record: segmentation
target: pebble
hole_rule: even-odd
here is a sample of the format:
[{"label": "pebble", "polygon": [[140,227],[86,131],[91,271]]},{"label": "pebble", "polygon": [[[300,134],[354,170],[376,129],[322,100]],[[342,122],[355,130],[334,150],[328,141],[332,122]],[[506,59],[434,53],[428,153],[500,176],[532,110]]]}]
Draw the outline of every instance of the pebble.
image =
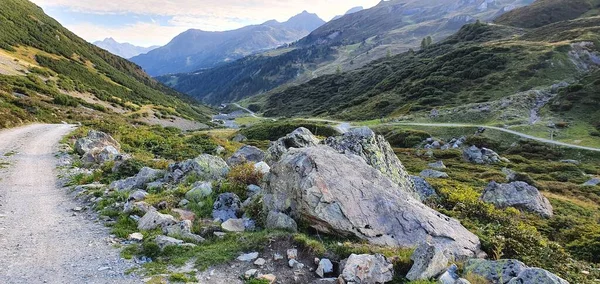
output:
[{"label": "pebble", "polygon": [[266,264],[266,260],[262,258],[258,258],[254,263],[255,265],[260,266],[264,266]]},{"label": "pebble", "polygon": [[78,206],[78,207],[73,208],[72,210],[76,212],[80,212],[83,211],[83,208]]},{"label": "pebble", "polygon": [[284,259],[284,258],[281,254],[277,253],[274,253],[273,255],[273,259],[276,261]]},{"label": "pebble", "polygon": [[97,270],[99,271],[104,271],[109,270],[112,268],[108,267],[102,267]]}]

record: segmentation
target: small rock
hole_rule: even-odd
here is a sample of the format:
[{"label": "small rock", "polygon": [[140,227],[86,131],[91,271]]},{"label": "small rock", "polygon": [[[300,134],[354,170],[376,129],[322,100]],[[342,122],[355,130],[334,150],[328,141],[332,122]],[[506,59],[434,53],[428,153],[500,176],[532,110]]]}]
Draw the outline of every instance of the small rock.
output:
[{"label": "small rock", "polygon": [[346,262],[341,276],[346,282],[359,283],[384,283],[392,281],[394,276],[393,265],[382,255],[360,255],[352,254]]},{"label": "small rock", "polygon": [[266,264],[266,260],[262,258],[258,258],[254,263],[255,265],[263,267],[261,266],[264,266]]},{"label": "small rock", "polygon": [[148,194],[148,192],[142,190],[138,190],[130,194],[128,201],[143,201],[146,197]]},{"label": "small rock", "polygon": [[440,170],[448,168],[444,165],[443,161],[437,161],[439,162],[431,163],[428,165],[431,169]]},{"label": "small rock", "polygon": [[411,176],[411,178],[415,186],[415,190],[419,196],[419,199],[422,201],[430,197],[435,196],[437,195],[435,190],[426,180],[421,177],[417,176]]},{"label": "small rock", "polygon": [[443,172],[438,171],[429,169],[425,169],[427,170],[423,170],[420,174],[421,177],[426,178],[449,178],[448,174]]},{"label": "small rock", "polygon": [[187,220],[193,222],[196,218],[196,217],[195,213],[191,212],[192,211],[177,208],[176,209],[172,209],[173,212],[179,215],[179,218],[182,220]]},{"label": "small rock", "polygon": [[162,235],[160,235],[155,238],[155,241],[160,248],[162,250],[167,247],[170,246],[177,246],[182,245],[185,243],[181,240],[170,237]]},{"label": "small rock", "polygon": [[270,171],[270,166],[265,162],[261,162],[254,164],[254,167],[256,171],[261,173],[264,175],[268,174]]},{"label": "small rock", "polygon": [[192,185],[192,189],[188,191],[185,195],[186,199],[197,203],[202,201],[208,196],[212,193],[212,184],[209,182],[197,182]]},{"label": "small rock", "polygon": [[71,210],[75,212],[79,212],[83,211],[83,208],[82,207],[75,207]]},{"label": "small rock", "polygon": [[288,260],[295,259],[297,259],[298,253],[297,249],[288,249],[287,252],[287,256]]},{"label": "small rock", "polygon": [[276,281],[276,276],[272,274],[264,274],[266,275],[261,275],[256,278],[260,280],[264,280],[266,281],[270,284],[274,284]]},{"label": "small rock", "polygon": [[224,222],[230,219],[234,219],[238,217],[238,213],[241,207],[241,203],[240,199],[236,194],[232,193],[223,193],[218,196],[216,201],[214,202],[212,215],[214,219]]},{"label": "small rock", "polygon": [[289,267],[294,269],[296,270],[300,270],[304,268],[304,264],[301,263],[294,259],[290,259],[288,262]]},{"label": "small rock", "polygon": [[172,215],[162,214],[156,211],[149,211],[139,220],[138,227],[139,230],[151,230],[155,229],[159,227],[164,227],[172,225],[177,223],[176,219]]},{"label": "small rock", "polygon": [[278,253],[274,253],[273,255],[273,259],[276,261],[285,259],[284,258],[283,255],[282,255]]},{"label": "small rock", "polygon": [[485,202],[493,204],[499,208],[514,207],[526,211],[536,213],[545,218],[549,218],[553,216],[553,208],[548,199],[541,194],[538,189],[524,182],[518,181],[507,184],[499,184],[495,182],[491,182],[485,189],[482,195],[481,199]]},{"label": "small rock", "polygon": [[246,189],[247,189],[248,195],[249,196],[253,196],[258,193],[262,191],[261,187],[260,187],[256,185],[248,185]]},{"label": "small rock", "polygon": [[318,268],[316,269],[316,273],[319,277],[324,278],[325,275],[333,272],[333,266],[332,262],[328,259],[324,259],[326,258],[322,259],[318,262]]},{"label": "small rock", "polygon": [[407,275],[406,278],[412,281],[419,280],[426,280],[434,277],[440,274],[448,265],[449,261],[442,250],[433,245],[424,242],[423,244],[419,245],[410,258],[414,263]]},{"label": "small rock", "polygon": [[144,237],[143,234],[142,234],[138,232],[139,233],[133,233],[128,235],[128,240],[133,241],[138,241],[138,242],[143,240]]},{"label": "small rock", "polygon": [[249,269],[251,270],[247,270],[244,274],[244,278],[248,280],[249,280],[257,276],[258,274],[258,270],[256,269]]},{"label": "small rock", "polygon": [[583,186],[596,186],[600,184],[600,178],[594,178],[590,180],[583,184]]},{"label": "small rock", "polygon": [[102,271],[111,270],[111,268],[109,267],[102,267],[98,269],[98,271]]},{"label": "small rock", "polygon": [[443,284],[453,284],[460,279],[458,273],[458,267],[454,264],[453,264],[438,278],[438,283]]},{"label": "small rock", "polygon": [[222,232],[213,232],[214,235],[219,238],[224,238],[226,235],[226,233]]},{"label": "small rock", "polygon": [[258,163],[263,161],[265,157],[265,153],[257,147],[247,145],[242,147],[237,151],[226,161],[229,166],[241,165],[240,164],[251,162],[252,163]]},{"label": "small rock", "polygon": [[257,252],[251,252],[253,253],[243,254],[239,256],[238,256],[237,260],[240,261],[244,262],[248,262],[256,260],[259,256],[259,253]]},{"label": "small rock", "polygon": [[221,226],[222,229],[229,232],[243,232],[245,231],[245,227],[244,220],[242,219],[228,219],[228,220],[222,223]]},{"label": "small rock", "polygon": [[295,221],[290,217],[285,214],[279,212],[273,211],[269,211],[266,222],[266,229],[278,229],[285,230],[293,232],[297,232],[297,225]]}]

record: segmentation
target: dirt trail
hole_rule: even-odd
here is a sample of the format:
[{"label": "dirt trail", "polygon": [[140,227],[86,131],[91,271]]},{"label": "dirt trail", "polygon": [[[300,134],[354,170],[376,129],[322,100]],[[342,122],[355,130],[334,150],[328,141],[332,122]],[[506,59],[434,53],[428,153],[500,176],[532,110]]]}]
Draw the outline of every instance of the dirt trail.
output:
[{"label": "dirt trail", "polygon": [[108,243],[108,230],[100,223],[95,223],[91,214],[81,213],[74,214],[73,210],[77,205],[64,190],[56,187],[55,153],[59,140],[74,128],[68,125],[47,125],[38,124],[18,128],[0,131],[0,159],[11,163],[8,167],[0,170],[0,283],[140,283],[129,276],[124,276],[124,271],[132,265],[119,258],[119,252]]}]

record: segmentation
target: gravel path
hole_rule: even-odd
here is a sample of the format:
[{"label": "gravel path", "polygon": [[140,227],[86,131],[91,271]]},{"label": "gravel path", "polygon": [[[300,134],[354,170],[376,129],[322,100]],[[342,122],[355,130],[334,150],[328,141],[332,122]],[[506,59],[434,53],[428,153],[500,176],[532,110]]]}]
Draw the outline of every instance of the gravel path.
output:
[{"label": "gravel path", "polygon": [[140,281],[124,275],[124,271],[133,265],[122,260],[117,249],[112,248],[108,241],[108,230],[100,223],[93,221],[93,214],[81,213],[76,214],[72,211],[77,205],[67,194],[65,190],[56,188],[55,154],[59,140],[74,128],[68,125],[47,125],[37,124],[18,128],[0,131],[0,159],[11,163],[8,167],[0,170],[0,283],[6,284],[17,283],[139,283]]}]

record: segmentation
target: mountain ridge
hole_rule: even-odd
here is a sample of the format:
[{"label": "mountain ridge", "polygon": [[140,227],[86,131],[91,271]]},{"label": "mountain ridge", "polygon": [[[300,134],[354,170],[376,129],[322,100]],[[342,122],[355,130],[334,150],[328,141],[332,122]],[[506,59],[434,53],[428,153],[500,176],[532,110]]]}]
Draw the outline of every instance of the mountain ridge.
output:
[{"label": "mountain ridge", "polygon": [[146,53],[150,51],[159,47],[160,46],[153,46],[147,47],[137,46],[126,42],[122,43],[118,42],[110,36],[101,41],[97,41],[93,42],[93,44],[123,58],[128,59],[141,54]]}]

